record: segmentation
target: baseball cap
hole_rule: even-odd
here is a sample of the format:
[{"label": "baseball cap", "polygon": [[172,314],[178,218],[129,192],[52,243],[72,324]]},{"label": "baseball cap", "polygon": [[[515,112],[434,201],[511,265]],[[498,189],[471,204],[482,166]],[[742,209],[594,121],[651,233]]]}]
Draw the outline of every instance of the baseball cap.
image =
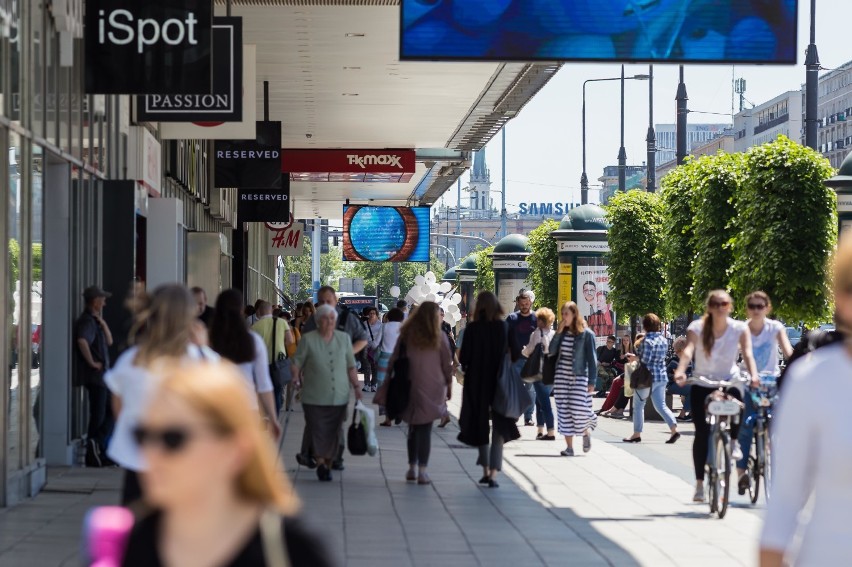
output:
[{"label": "baseball cap", "polygon": [[90,286],[84,290],[83,295],[84,298],[87,302],[100,297],[108,298],[112,296],[111,292],[107,292],[97,286]]}]

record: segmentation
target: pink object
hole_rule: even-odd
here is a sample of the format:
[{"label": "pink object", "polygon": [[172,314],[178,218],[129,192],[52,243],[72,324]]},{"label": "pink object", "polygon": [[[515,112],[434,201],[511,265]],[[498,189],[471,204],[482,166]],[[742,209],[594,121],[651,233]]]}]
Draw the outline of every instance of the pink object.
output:
[{"label": "pink object", "polygon": [[84,551],[88,564],[92,567],[120,567],[123,561],[126,545],[135,520],[133,514],[125,508],[114,506],[104,506],[95,508],[88,512],[84,521]]}]

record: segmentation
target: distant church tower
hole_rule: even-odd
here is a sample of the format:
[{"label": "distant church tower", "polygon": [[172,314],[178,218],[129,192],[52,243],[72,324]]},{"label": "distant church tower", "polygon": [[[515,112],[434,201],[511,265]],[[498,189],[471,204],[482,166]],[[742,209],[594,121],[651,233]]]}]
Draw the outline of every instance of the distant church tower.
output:
[{"label": "distant church tower", "polygon": [[493,200],[491,196],[491,186],[490,173],[486,165],[485,149],[484,148],[474,153],[474,162],[469,186],[470,196],[470,218],[490,218],[495,212],[493,209]]}]

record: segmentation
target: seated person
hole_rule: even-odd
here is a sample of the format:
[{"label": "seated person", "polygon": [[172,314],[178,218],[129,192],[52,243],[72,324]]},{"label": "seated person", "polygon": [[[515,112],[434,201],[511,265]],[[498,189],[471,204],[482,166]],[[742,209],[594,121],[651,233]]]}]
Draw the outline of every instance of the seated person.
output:
[{"label": "seated person", "polygon": [[[624,392],[624,382],[626,373],[613,380],[609,394],[597,414],[605,417],[620,418],[624,417],[623,411],[629,403],[630,397],[626,396]],[[645,335],[642,333],[638,333],[636,339],[635,345],[639,344],[643,339]]]},{"label": "seated person", "polygon": [[596,385],[597,397],[605,397],[606,392],[609,388],[610,384],[617,374],[615,369],[614,364],[619,355],[619,350],[615,347],[616,341],[616,336],[610,335],[607,339],[606,345],[603,345],[597,348],[597,356],[598,360]]}]

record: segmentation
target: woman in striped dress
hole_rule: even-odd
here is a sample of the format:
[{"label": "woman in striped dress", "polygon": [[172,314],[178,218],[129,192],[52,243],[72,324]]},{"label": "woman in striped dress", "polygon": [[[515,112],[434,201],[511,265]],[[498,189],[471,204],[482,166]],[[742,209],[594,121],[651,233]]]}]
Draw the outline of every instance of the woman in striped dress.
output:
[{"label": "woman in striped dress", "polygon": [[561,308],[561,319],[556,335],[550,344],[549,355],[558,357],[556,367],[554,393],[557,410],[558,432],[565,437],[566,449],[560,453],[564,456],[573,456],[573,436],[583,436],[583,451],[588,452],[591,448],[591,432],[597,425],[597,416],[593,413],[591,395],[597,374],[597,362],[595,348],[595,335],[587,326],[585,321],[574,302],[566,302]]}]

